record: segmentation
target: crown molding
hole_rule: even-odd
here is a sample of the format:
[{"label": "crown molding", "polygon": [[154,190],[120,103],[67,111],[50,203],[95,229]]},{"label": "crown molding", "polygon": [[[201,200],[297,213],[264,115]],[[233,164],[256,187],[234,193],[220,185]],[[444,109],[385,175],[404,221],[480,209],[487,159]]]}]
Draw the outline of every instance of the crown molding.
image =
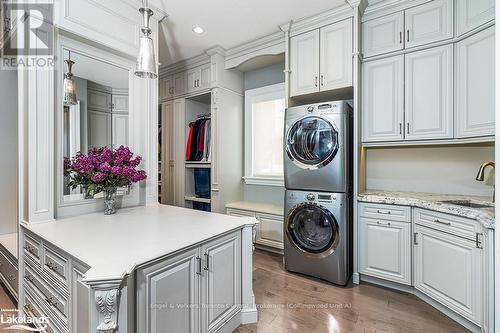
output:
[{"label": "crown molding", "polygon": [[405,10],[410,7],[416,6],[424,3],[434,1],[432,0],[385,0],[376,3],[372,5],[368,5],[365,10],[362,18],[362,22],[382,16],[399,11]]}]

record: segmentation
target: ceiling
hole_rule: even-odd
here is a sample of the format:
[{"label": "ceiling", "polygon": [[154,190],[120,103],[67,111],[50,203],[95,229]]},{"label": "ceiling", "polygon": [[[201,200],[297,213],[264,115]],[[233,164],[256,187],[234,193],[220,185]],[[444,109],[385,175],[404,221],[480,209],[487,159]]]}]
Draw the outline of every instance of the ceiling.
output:
[{"label": "ceiling", "polygon": [[[162,23],[160,27],[159,46],[159,60],[162,66],[168,65],[200,54],[206,49],[219,45],[227,49],[272,33],[279,31],[278,26],[289,21],[311,16],[344,4],[346,0],[210,0],[150,0],[151,4],[161,9],[169,15]],[[196,26],[201,26],[205,31],[204,35],[195,34],[191,29]]]}]

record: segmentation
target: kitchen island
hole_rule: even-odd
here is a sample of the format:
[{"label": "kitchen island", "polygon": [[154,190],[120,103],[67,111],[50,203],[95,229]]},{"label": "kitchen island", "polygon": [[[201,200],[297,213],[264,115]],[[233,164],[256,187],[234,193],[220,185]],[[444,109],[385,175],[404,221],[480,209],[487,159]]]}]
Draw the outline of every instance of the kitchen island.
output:
[{"label": "kitchen island", "polygon": [[21,304],[28,316],[39,316],[43,314],[50,317],[49,330],[56,332],[203,332],[230,332],[241,324],[256,322],[257,314],[252,289],[252,229],[258,220],[251,218],[241,218],[162,205],[123,209],[111,216],[95,213],[38,224],[23,225],[21,239],[24,248],[20,269],[23,280],[20,296]]}]

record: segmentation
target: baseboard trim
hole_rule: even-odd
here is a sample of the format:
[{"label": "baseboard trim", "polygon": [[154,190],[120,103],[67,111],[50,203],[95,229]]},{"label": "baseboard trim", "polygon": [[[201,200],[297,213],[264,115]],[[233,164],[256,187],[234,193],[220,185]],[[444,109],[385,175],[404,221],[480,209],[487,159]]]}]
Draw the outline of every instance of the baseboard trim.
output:
[{"label": "baseboard trim", "polygon": [[481,333],[482,331],[481,327],[456,313],[445,306],[424,294],[418,290],[411,286],[401,284],[377,278],[359,274],[360,278],[360,282],[364,282],[376,285],[383,287],[400,291],[415,295],[416,296],[436,309],[454,321],[465,327],[467,329],[475,333]]},{"label": "baseboard trim", "polygon": [[241,310],[240,315],[241,319],[241,323],[242,325],[249,324],[257,323],[258,319],[258,312],[255,306],[253,309],[245,309]]}]

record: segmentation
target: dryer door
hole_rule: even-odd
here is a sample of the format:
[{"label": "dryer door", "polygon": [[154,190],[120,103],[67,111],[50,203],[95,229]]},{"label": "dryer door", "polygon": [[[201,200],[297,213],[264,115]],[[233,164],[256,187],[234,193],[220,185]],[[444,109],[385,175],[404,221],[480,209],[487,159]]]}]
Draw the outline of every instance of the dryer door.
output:
[{"label": "dryer door", "polygon": [[295,122],[290,128],[287,134],[286,141],[286,151],[290,159],[298,166],[305,169],[318,169],[327,165],[334,159],[339,149],[338,138],[338,132],[330,122],[326,118],[319,116],[307,116]]},{"label": "dryer door", "polygon": [[339,230],[337,222],[332,213],[324,208],[315,204],[305,203],[294,208],[288,216],[286,227],[286,233],[289,240],[296,248],[304,253],[319,257],[324,257],[330,255],[335,249],[338,244],[339,238]]}]

